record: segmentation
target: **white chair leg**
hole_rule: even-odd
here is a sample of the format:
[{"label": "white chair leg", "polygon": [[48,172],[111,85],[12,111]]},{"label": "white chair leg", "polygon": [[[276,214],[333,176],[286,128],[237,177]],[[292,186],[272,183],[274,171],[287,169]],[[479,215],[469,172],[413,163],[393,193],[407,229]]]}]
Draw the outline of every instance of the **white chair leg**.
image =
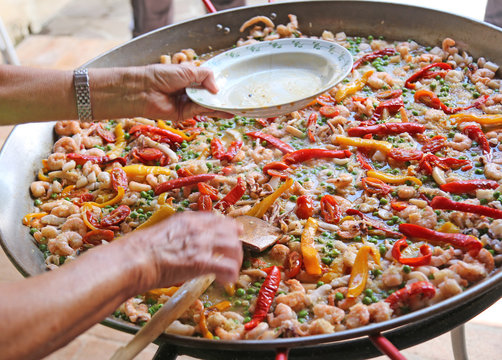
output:
[{"label": "white chair leg", "polygon": [[4,25],[0,17],[0,49],[6,60],[8,64],[15,65],[20,65],[20,63],[10,38]]},{"label": "white chair leg", "polygon": [[451,331],[450,333],[454,358],[456,360],[468,360],[465,336],[465,325],[461,325]]}]

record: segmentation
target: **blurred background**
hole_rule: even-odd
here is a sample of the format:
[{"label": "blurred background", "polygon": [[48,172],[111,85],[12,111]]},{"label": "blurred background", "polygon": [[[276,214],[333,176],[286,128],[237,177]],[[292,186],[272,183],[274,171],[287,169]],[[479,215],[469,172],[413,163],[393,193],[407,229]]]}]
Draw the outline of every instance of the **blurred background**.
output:
[{"label": "blurred background", "polygon": [[[7,45],[12,46],[11,52],[21,65],[61,69],[73,69],[100,54],[131,39],[133,26],[133,18],[130,0],[0,0],[0,18],[4,26],[0,26],[0,50]],[[46,358],[46,360],[73,359],[108,359],[116,349],[129,341],[132,336],[97,324],[63,348]],[[466,324],[467,342],[468,352],[471,359],[495,360],[500,359],[499,344],[502,337],[502,300]],[[484,19],[487,0],[398,0],[390,2],[414,5],[450,12],[479,20]],[[403,351],[409,360],[438,360],[453,359],[449,334],[445,334],[440,337]],[[204,15],[206,12],[201,0],[173,0],[174,23]],[[13,281],[22,277],[0,249],[0,281]],[[153,359],[157,346],[152,344],[139,355],[137,359]],[[8,126],[0,126],[0,147],[13,127]],[[267,2],[263,0],[247,0],[246,5],[259,5]],[[0,61],[5,63],[9,61],[8,56],[0,56]],[[179,356],[180,360],[192,359],[186,356]]]}]

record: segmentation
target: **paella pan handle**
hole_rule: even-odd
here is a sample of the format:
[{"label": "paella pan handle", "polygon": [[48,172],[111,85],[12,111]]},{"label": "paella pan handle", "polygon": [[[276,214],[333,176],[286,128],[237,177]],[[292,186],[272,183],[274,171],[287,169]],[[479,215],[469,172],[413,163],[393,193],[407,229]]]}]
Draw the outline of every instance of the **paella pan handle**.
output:
[{"label": "paella pan handle", "polygon": [[392,343],[382,335],[379,333],[374,335],[370,335],[369,337],[372,342],[378,349],[383,354],[388,356],[392,360],[407,360]]},{"label": "paella pan handle", "polygon": [[275,359],[278,360],[286,360],[288,359],[288,355],[289,349],[285,348],[280,348],[276,350],[276,355]]}]

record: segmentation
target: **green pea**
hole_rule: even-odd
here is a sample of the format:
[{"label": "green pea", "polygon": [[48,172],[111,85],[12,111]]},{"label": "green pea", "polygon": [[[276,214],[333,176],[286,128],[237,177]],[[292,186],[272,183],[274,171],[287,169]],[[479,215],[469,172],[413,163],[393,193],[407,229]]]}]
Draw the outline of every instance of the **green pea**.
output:
[{"label": "green pea", "polygon": [[46,251],[47,249],[47,245],[45,244],[39,244],[39,246],[38,246],[41,251]]},{"label": "green pea", "polygon": [[297,196],[296,195],[292,195],[292,197],[291,195],[289,199],[292,201],[297,201]]},{"label": "green pea", "polygon": [[51,196],[52,200],[53,199],[57,198],[58,194],[56,193],[52,193]]},{"label": "green pea", "polygon": [[385,245],[381,244],[383,245],[380,245],[378,249],[379,249],[380,254],[383,256],[387,253],[387,249]]},{"label": "green pea", "polygon": [[344,299],[345,297],[343,293],[339,292],[338,292],[336,293],[335,294],[335,299],[338,301],[340,301]]},{"label": "green pea", "polygon": [[183,141],[180,146],[183,150],[184,149],[188,147],[188,143],[185,141]]},{"label": "green pea", "polygon": [[240,297],[244,296],[246,292],[245,291],[243,288],[238,288],[235,293],[236,295],[236,296]]},{"label": "green pea", "polygon": [[251,317],[247,316],[243,319],[243,323],[247,323],[251,321]]},{"label": "green pea", "polygon": [[323,281],[318,281],[317,283],[317,287],[319,287],[325,284],[324,283]]},{"label": "green pea", "polygon": [[36,228],[30,228],[30,234],[33,235],[34,235],[34,233],[38,232],[38,229]]},{"label": "green pea", "polygon": [[480,175],[484,173],[483,169],[477,169],[475,170],[475,174],[476,174]]},{"label": "green pea", "polygon": [[384,205],[388,204],[388,200],[385,198],[381,198],[380,200],[380,204],[383,205]]},{"label": "green pea", "polygon": [[370,297],[373,295],[373,290],[368,288],[369,289],[365,289],[364,293],[366,293],[364,294]]},{"label": "green pea", "polygon": [[43,202],[39,199],[37,199],[34,201],[34,205],[37,206],[41,205],[42,203]]},{"label": "green pea", "polygon": [[403,271],[407,274],[409,274],[411,271],[411,267],[408,265],[404,265],[403,267]]},{"label": "green pea", "polygon": [[360,235],[358,235],[354,237],[353,240],[357,242],[360,242],[362,239]]},{"label": "green pea", "polygon": [[489,200],[488,202],[488,199],[483,198],[479,200],[480,202],[480,204],[484,205],[488,204]]},{"label": "green pea", "polygon": [[245,296],[245,299],[248,300],[252,300],[253,296],[252,294],[249,294]]},{"label": "green pea", "polygon": [[322,257],[321,260],[324,264],[329,265],[332,263],[333,259],[330,257]]},{"label": "green pea", "polygon": [[373,303],[375,303],[379,301],[379,299],[375,296],[373,295],[370,297]]},{"label": "green pea", "polygon": [[234,301],[234,306],[237,307],[241,306],[242,305],[242,301],[241,300],[238,300]]},{"label": "green pea", "polygon": [[305,318],[308,314],[308,310],[304,309],[302,310],[297,314],[299,318]]},{"label": "green pea", "polygon": [[433,280],[435,279],[434,274],[432,274],[432,273],[428,275],[428,279]]},{"label": "green pea", "polygon": [[376,269],[372,271],[372,273],[374,277],[378,277],[378,276],[382,275],[383,272],[379,269]]},{"label": "green pea", "polygon": [[362,301],[364,303],[362,304],[369,305],[373,302],[372,301],[371,298],[367,296],[365,297],[364,297]]},{"label": "green pea", "polygon": [[501,194],[499,191],[495,191],[493,194],[493,198],[495,199],[499,199],[499,198]]}]

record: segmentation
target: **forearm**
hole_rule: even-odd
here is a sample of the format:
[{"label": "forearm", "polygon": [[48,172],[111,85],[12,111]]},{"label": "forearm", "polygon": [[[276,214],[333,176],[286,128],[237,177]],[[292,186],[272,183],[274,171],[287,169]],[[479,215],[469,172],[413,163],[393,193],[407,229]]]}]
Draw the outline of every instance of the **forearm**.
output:
[{"label": "forearm", "polygon": [[[72,71],[64,71],[0,65],[0,125],[15,124],[31,122],[78,119],[77,113]],[[129,117],[142,115],[144,98],[144,79],[143,74],[144,68],[136,67],[132,68],[89,69],[91,101],[94,119],[99,120],[109,118]]]},{"label": "forearm", "polygon": [[9,284],[1,284],[0,293],[4,294],[0,307],[0,325],[2,357],[9,358],[41,358],[72,340],[76,336],[103,319],[117,308],[125,299],[145,290],[146,284],[145,279],[141,277],[145,262],[140,253],[118,242],[89,251],[74,262],[65,265],[60,269],[35,277]]}]

